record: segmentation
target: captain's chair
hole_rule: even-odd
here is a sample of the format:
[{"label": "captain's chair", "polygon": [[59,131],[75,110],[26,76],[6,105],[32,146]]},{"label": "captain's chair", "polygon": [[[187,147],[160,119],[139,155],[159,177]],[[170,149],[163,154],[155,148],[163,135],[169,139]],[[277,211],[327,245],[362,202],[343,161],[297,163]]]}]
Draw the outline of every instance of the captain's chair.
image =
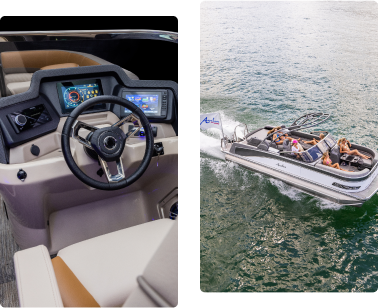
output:
[{"label": "captain's chair", "polygon": [[340,159],[341,155],[339,146],[337,145],[330,151],[329,155],[332,162],[333,163],[339,163],[340,165]]},{"label": "captain's chair", "polygon": [[59,307],[153,307],[176,306],[178,302],[178,260],[178,222],[168,219],[160,219],[83,241],[60,250],[57,256],[51,260],[48,252],[45,246],[39,246],[17,252],[14,257],[17,283],[20,306]]}]

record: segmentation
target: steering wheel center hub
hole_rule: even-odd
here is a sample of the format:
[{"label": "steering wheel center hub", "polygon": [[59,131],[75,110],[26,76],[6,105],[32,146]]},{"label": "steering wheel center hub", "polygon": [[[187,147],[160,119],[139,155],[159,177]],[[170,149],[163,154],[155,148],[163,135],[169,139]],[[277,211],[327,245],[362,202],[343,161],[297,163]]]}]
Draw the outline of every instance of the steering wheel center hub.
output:
[{"label": "steering wheel center hub", "polygon": [[109,150],[113,150],[116,146],[117,144],[117,140],[112,136],[106,136],[104,140],[104,144],[105,148]]},{"label": "steering wheel center hub", "polygon": [[124,133],[120,128],[116,127],[107,127],[96,130],[90,138],[90,142],[94,150],[97,154],[99,156],[104,160],[108,162],[115,161],[120,158],[123,152],[125,145],[126,141],[126,137]]}]

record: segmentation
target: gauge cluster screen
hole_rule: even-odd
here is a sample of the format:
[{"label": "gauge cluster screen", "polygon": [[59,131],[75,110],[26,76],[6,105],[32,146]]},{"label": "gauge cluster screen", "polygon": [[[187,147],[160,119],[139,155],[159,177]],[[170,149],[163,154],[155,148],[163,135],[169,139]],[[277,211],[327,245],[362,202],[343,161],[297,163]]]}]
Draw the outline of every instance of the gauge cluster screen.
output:
[{"label": "gauge cluster screen", "polygon": [[[57,84],[58,94],[63,114],[69,113],[78,106],[82,103],[91,98],[103,95],[102,87],[100,79],[92,79],[90,80],[78,80],[60,83],[59,81]],[[105,104],[99,104],[87,110],[93,110],[104,109],[106,108]]]},{"label": "gauge cluster screen", "polygon": [[[141,109],[146,115],[151,117],[156,116],[161,116],[162,96],[161,92],[128,92],[124,91],[122,97],[133,103]],[[125,109],[125,113],[130,112],[128,109]]]}]

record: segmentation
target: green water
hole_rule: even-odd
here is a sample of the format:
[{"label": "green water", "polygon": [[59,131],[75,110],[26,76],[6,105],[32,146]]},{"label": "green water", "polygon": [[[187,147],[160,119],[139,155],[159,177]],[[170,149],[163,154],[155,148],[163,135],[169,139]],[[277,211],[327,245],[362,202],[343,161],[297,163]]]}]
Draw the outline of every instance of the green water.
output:
[{"label": "green water", "polygon": [[[201,7],[201,112],[220,112],[226,134],[231,135],[235,126],[240,123],[247,123],[250,130],[267,125],[289,124],[298,117],[308,112],[321,111],[332,113],[332,118],[320,127],[338,137],[346,136],[349,140],[378,150],[378,40],[378,4],[373,2],[323,2],[303,3],[277,2],[273,3],[255,2],[232,3],[204,2]],[[378,289],[378,227],[377,194],[360,208],[344,207],[308,195],[280,181],[243,169],[232,163],[224,161],[220,148],[219,135],[212,130],[201,134],[201,290],[214,292],[241,291],[348,291],[372,292]]]}]

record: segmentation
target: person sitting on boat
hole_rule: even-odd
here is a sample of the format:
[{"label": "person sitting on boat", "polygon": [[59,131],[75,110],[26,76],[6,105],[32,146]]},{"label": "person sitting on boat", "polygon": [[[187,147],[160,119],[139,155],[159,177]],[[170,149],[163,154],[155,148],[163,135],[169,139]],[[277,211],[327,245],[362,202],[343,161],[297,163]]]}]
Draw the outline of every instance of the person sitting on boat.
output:
[{"label": "person sitting on boat", "polygon": [[332,164],[332,160],[330,159],[328,151],[324,153],[322,157],[323,163],[324,165],[334,168],[344,171],[349,171],[341,168],[340,167],[338,163]]},{"label": "person sitting on boat", "polygon": [[[288,134],[282,134],[281,132],[277,132],[279,133],[273,135],[273,139],[277,145],[279,145],[283,144],[284,140],[286,139],[290,140],[291,143],[292,141],[296,139],[289,137],[288,138]],[[298,138],[297,141],[299,141],[302,139]]]},{"label": "person sitting on boat", "polygon": [[276,126],[278,127],[275,127],[268,131],[267,135],[269,135],[282,128],[280,126]]},{"label": "person sitting on boat", "polygon": [[[321,141],[319,141],[314,138],[312,139],[314,140],[308,141],[302,141],[306,144],[316,145],[316,144]],[[322,133],[319,135],[320,139],[320,140],[324,139],[325,135]]]},{"label": "person sitting on boat", "polygon": [[297,159],[300,159],[300,155],[296,153],[301,152],[303,152],[304,151],[302,146],[300,145],[296,139],[293,139],[292,142],[292,152],[296,152],[293,154],[295,154]]},{"label": "person sitting on boat", "polygon": [[356,155],[361,157],[364,159],[368,159],[372,158],[361,153],[356,149],[354,150],[350,150],[351,144],[344,136],[343,138],[339,139],[337,144],[339,145],[341,154],[345,153],[349,155]]}]

